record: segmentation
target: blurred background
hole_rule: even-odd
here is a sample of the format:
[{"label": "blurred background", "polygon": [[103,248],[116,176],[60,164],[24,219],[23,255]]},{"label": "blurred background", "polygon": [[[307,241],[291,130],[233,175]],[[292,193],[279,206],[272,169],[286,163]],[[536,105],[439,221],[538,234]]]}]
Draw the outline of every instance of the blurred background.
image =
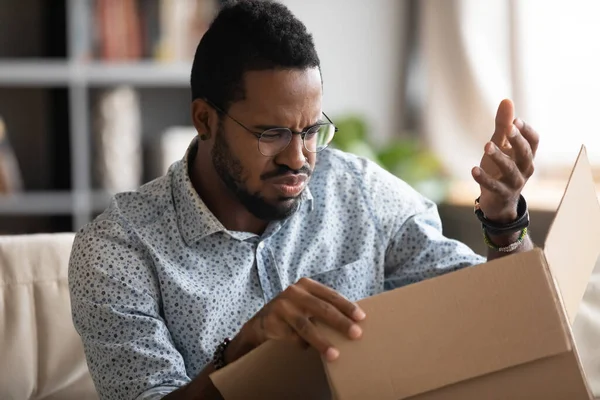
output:
[{"label": "blurred background", "polygon": [[[322,63],[324,86],[324,108],[340,129],[333,146],[373,159],[438,203],[446,234],[483,250],[479,226],[472,214],[472,203],[479,189],[470,176],[470,169],[479,163],[484,145],[493,132],[495,111],[502,98],[513,98],[517,113],[541,133],[535,176],[525,189],[532,211],[534,239],[541,245],[581,145],[585,144],[595,169],[600,166],[600,134],[597,122],[600,108],[600,3],[596,0],[302,0],[281,0],[304,22],[313,34]],[[169,165],[182,156],[191,138],[189,74],[195,47],[222,3],[217,0],[0,0],[0,234],[75,231],[103,211],[113,193],[132,189],[165,173]]]}]

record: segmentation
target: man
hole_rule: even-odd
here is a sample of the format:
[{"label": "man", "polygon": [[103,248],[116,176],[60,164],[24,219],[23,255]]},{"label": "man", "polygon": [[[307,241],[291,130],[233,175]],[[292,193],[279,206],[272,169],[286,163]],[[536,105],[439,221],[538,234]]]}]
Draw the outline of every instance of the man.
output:
[{"label": "man", "polygon": [[[361,298],[485,261],[461,243],[443,237],[435,205],[372,162],[328,148],[336,128],[322,110],[322,83],[318,58],[310,33],[284,6],[273,2],[247,1],[223,8],[199,44],[192,68],[192,120],[198,134],[183,159],[172,166],[167,174],[135,191],[116,195],[109,209],[77,234],[70,265],[70,283],[74,321],[84,344],[92,377],[102,399],[218,399],[208,374],[236,360],[268,339],[293,341],[314,347],[332,362],[340,355],[313,327],[316,319],[359,341],[362,331],[356,322],[369,317],[354,303]],[[532,248],[526,233],[527,213],[520,192],[532,172],[538,136],[531,128],[513,117],[513,105],[507,100],[500,104],[491,143],[487,143],[480,167],[473,168],[473,178],[480,184],[479,215],[485,225],[490,258]]]}]

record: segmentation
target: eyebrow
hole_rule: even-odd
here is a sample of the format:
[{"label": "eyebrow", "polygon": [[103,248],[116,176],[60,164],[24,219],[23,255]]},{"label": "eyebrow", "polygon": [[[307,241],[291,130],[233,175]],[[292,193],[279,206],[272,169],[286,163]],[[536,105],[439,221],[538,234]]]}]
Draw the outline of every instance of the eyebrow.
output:
[{"label": "eyebrow", "polygon": [[[262,131],[271,129],[284,128],[292,130],[290,128],[278,125],[255,125],[251,128],[258,130],[262,130]],[[321,116],[317,122],[313,124],[307,126],[303,128],[304,131],[308,129],[317,125],[322,124],[329,123],[329,122],[325,120],[324,116],[321,114]]]}]

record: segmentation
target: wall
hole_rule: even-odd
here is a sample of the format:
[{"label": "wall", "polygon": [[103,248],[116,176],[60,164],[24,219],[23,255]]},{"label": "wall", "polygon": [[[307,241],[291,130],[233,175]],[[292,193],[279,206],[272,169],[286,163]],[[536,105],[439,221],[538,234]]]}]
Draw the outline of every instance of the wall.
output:
[{"label": "wall", "polygon": [[349,112],[363,113],[371,127],[373,136],[378,139],[395,135],[401,125],[401,90],[402,64],[401,55],[403,50],[404,18],[407,1],[401,0],[278,0],[290,8],[300,20],[302,20],[313,35],[321,61],[324,81],[324,110],[331,117]]}]

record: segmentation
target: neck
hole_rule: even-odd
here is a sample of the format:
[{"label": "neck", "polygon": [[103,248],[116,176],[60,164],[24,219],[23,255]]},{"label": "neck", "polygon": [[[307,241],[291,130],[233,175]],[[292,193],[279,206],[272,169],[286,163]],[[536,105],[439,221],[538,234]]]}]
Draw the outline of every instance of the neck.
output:
[{"label": "neck", "polygon": [[263,233],[268,223],[255,217],[246,208],[225,185],[217,173],[211,161],[211,156],[200,143],[195,159],[189,161],[191,165],[189,172],[191,182],[200,197],[209,209],[223,225],[227,230],[245,232],[250,232],[259,235]]}]

